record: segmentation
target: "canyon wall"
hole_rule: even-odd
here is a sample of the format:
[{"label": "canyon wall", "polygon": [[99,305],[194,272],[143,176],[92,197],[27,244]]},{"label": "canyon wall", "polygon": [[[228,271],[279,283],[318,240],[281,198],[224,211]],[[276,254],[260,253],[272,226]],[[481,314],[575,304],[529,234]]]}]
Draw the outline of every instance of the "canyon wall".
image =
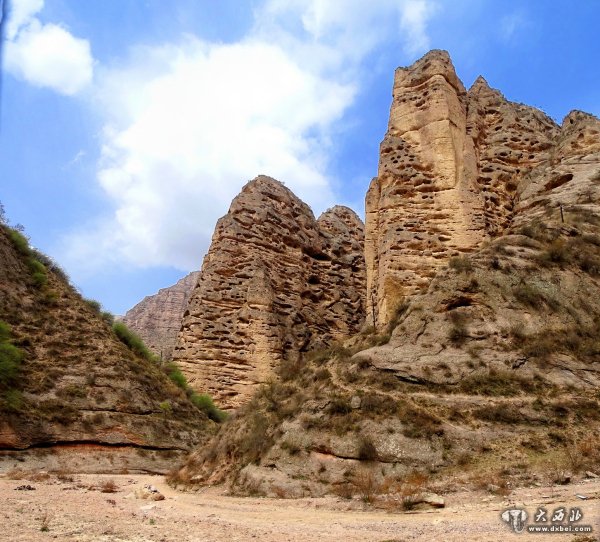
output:
[{"label": "canyon wall", "polygon": [[128,327],[140,336],[148,348],[163,360],[170,360],[175,346],[183,315],[187,307],[190,295],[197,283],[200,273],[192,272],[170,287],[161,289],[154,295],[145,297],[142,301],[126,312],[122,320]]},{"label": "canyon wall", "polygon": [[212,395],[221,407],[235,408],[248,399],[258,384],[267,381],[283,363],[294,363],[310,349],[323,347],[358,332],[364,321],[365,276],[363,250],[363,224],[354,212],[345,207],[335,206],[316,220],[310,208],[281,183],[267,176],[260,176],[247,184],[233,202],[227,214],[218,221],[210,248],[204,260],[200,277],[183,318],[174,358],[194,388]]},{"label": "canyon wall", "polygon": [[425,291],[436,271],[452,257],[475,250],[486,240],[501,234],[510,223],[519,179],[528,171],[548,158],[559,128],[550,118],[537,109],[508,101],[479,77],[468,93],[456,74],[448,54],[443,51],[432,51],[408,68],[398,68],[395,74],[392,101],[388,129],[381,146],[378,175],[371,183],[366,197],[365,254],[367,269],[367,314],[370,319],[374,311],[377,327],[385,326],[405,298]]}]

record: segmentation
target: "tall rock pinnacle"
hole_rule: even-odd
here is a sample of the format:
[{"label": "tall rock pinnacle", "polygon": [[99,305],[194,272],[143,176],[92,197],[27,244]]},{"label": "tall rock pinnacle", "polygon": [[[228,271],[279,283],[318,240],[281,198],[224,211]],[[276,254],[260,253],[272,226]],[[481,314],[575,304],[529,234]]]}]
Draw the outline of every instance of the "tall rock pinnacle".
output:
[{"label": "tall rock pinnacle", "polygon": [[376,325],[380,327],[388,322],[403,298],[426,290],[437,269],[452,257],[475,250],[487,238],[499,235],[508,225],[514,204],[517,176],[548,158],[548,150],[559,129],[554,122],[537,109],[509,102],[480,76],[468,93],[457,77],[447,52],[434,50],[407,68],[396,70],[388,129],[381,146],[378,175],[371,183],[366,198],[365,253],[367,269],[367,316],[375,313]]},{"label": "tall rock pinnacle", "polygon": [[310,208],[279,182],[266,176],[260,176],[247,184],[233,202],[228,213],[217,224],[210,249],[204,261],[199,282],[192,294],[173,357],[181,367],[193,387],[211,393],[221,405],[227,408],[237,407],[248,399],[257,385],[272,377],[276,368],[286,361],[292,363],[304,352],[317,346],[326,346],[334,339],[341,339],[357,332],[364,321],[364,289],[363,224],[354,212],[344,207],[335,207],[316,220]]}]

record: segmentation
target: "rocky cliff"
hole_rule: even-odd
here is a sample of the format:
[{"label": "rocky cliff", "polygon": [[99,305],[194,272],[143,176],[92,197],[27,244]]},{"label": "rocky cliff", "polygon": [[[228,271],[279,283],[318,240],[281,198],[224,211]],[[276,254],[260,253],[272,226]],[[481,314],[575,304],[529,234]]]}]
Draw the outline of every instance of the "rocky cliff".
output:
[{"label": "rocky cliff", "polygon": [[510,224],[513,214],[518,183],[525,174],[549,158],[560,128],[548,117],[537,109],[508,101],[479,77],[468,93],[457,76],[448,54],[443,51],[432,51],[410,67],[397,69],[394,80],[393,95],[388,129],[381,146],[378,176],[371,182],[366,199],[366,226],[365,255],[367,264],[368,316],[372,315],[374,303],[376,323],[380,329],[390,320],[403,299],[426,290],[433,276],[450,258],[479,248],[484,240],[500,235]]},{"label": "rocky cliff", "polygon": [[197,283],[200,273],[192,272],[180,280],[173,286],[159,290],[156,294],[146,297],[126,313],[122,320],[129,328],[137,333],[148,347],[152,351],[163,360],[170,360],[175,346],[183,315],[187,307],[190,295]]},{"label": "rocky cliff", "polygon": [[600,469],[600,163],[600,120],[575,110],[559,126],[539,110],[508,101],[481,78],[466,92],[445,52],[433,51],[410,67],[397,70],[389,127],[381,149],[379,172],[368,191],[365,249],[368,287],[380,333],[363,332],[342,344],[306,357],[300,366],[279,371],[280,380],[264,385],[207,446],[194,452],[173,481],[193,485],[229,480],[237,491],[283,496],[335,494],[373,500],[376,493],[387,506],[413,507],[424,491],[469,487],[506,495],[514,484],[564,481],[564,474]]},{"label": "rocky cliff", "polygon": [[249,398],[258,384],[271,378],[280,364],[297,362],[302,354],[316,347],[322,347],[334,340],[341,340],[357,332],[364,321],[364,289],[363,224],[352,210],[339,206],[329,210],[316,220],[310,208],[281,183],[268,177],[260,176],[247,184],[233,202],[227,214],[218,221],[210,248],[204,260],[199,281],[191,296],[173,357],[195,389],[208,392],[224,407],[237,407]]},{"label": "rocky cliff", "polygon": [[137,355],[119,340],[94,303],[85,301],[68,283],[63,273],[46,257],[30,248],[22,235],[4,225],[0,225],[0,470],[18,467],[27,457],[29,467],[72,471],[113,472],[122,470],[160,472],[169,470],[177,459],[213,431],[214,424],[188,401],[186,394],[171,382],[159,365]]}]

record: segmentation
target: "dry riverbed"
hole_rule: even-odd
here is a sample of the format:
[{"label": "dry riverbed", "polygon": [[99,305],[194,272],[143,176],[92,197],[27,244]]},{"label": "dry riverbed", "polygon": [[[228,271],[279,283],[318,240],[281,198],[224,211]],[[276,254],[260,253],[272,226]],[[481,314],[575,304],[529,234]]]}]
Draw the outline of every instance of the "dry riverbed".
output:
[{"label": "dry riverbed", "polygon": [[[525,488],[516,490],[507,497],[492,496],[482,492],[460,492],[446,495],[446,508],[412,512],[388,512],[371,508],[356,500],[350,501],[333,497],[314,499],[281,500],[261,498],[241,498],[225,496],[219,488],[211,488],[193,493],[183,493],[170,488],[162,477],[142,475],[105,475],[41,476],[18,478],[0,477],[0,541],[15,541],[184,542],[285,541],[318,542],[385,541],[456,541],[565,540],[586,542],[596,540],[600,531],[600,480],[587,480],[565,486]],[[583,515],[578,525],[592,524],[594,535],[556,534],[514,534],[499,516],[503,509],[522,505],[531,516],[541,505],[551,513],[555,508],[580,509]],[[135,496],[145,485],[153,485],[166,499],[159,501],[146,501]]]}]

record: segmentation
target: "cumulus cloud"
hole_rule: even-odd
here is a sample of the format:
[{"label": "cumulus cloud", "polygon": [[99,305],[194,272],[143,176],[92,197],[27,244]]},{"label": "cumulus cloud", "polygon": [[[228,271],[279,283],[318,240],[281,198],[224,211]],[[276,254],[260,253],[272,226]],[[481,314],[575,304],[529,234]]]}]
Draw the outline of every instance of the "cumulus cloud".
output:
[{"label": "cumulus cloud", "polygon": [[275,36],[296,53],[324,69],[357,68],[365,57],[384,41],[400,41],[410,56],[424,51],[429,46],[429,39],[426,32],[426,24],[436,10],[436,3],[431,0],[376,0],[369,2],[362,0],[269,0],[257,9],[255,31],[264,37]]},{"label": "cumulus cloud", "polygon": [[[243,40],[232,44],[211,43],[189,36],[176,43],[133,49],[129,59],[116,68],[98,69],[95,109],[104,112],[105,121],[101,137],[103,145],[97,180],[114,206],[114,213],[96,221],[86,231],[75,233],[67,241],[69,268],[82,270],[87,265],[92,271],[109,262],[141,266],[170,265],[184,270],[198,269],[217,220],[246,181],[262,172],[281,180],[318,213],[336,201],[333,178],[328,174],[328,156],[337,124],[352,103],[359,88],[361,63],[383,38],[380,23],[390,32],[403,30],[415,47],[425,47],[425,22],[430,12],[416,5],[430,5],[424,0],[381,0],[368,8],[365,2],[357,0],[269,0],[256,10],[254,28]],[[394,23],[386,24],[391,15]]]},{"label": "cumulus cloud", "polygon": [[260,173],[269,174],[283,181],[297,194],[316,208],[324,208],[334,201],[330,184],[323,172],[327,127],[338,118],[352,101],[354,89],[303,71],[279,47],[254,41],[231,45],[208,44],[190,37],[180,45],[138,50],[133,65],[141,57],[148,59],[155,69],[141,71],[129,67],[104,73],[98,97],[99,103],[111,117],[104,128],[102,158],[98,178],[101,186],[116,206],[116,212],[104,225],[70,240],[80,259],[92,265],[107,257],[144,266],[162,264],[187,269],[198,268],[218,216],[226,211],[230,201],[249,178]]},{"label": "cumulus cloud", "polygon": [[91,83],[93,74],[93,61],[89,41],[75,37],[66,29],[54,23],[43,24],[36,16],[43,8],[45,0],[13,0],[10,5],[7,27],[7,41],[5,45],[5,66],[8,72],[34,85],[48,88],[65,95],[73,95],[82,90]]}]

